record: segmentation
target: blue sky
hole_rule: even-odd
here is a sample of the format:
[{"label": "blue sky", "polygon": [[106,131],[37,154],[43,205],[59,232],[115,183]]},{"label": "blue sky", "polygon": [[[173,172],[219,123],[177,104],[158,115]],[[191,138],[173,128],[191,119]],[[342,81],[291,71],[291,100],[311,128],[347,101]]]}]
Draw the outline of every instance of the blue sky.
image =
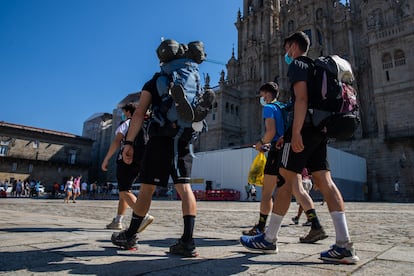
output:
[{"label": "blue sky", "polygon": [[[237,46],[237,31],[235,25],[238,10],[242,7],[243,0],[178,0],[172,1],[164,0],[152,1],[130,0],[0,0],[0,93],[1,97],[0,120],[13,123],[66,132],[81,135],[84,121],[93,114],[99,112],[111,112],[120,100],[128,94],[141,90],[143,85],[159,68],[155,50],[161,41],[161,37],[175,39],[183,43],[200,40],[204,42],[208,58],[226,64],[231,56],[233,46]],[[224,65],[204,62],[200,67],[200,74],[210,73],[211,85],[217,84],[221,70],[225,69]]]}]

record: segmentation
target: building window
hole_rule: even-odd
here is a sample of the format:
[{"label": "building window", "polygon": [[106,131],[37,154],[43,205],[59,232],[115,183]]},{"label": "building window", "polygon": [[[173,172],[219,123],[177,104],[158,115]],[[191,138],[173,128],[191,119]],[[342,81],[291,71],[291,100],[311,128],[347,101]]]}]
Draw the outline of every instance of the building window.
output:
[{"label": "building window", "polygon": [[390,77],[388,69],[385,73],[386,73],[386,80],[389,81],[390,81]]},{"label": "building window", "polygon": [[39,140],[35,140],[31,142],[33,143],[32,144],[34,149],[38,149],[39,147]]},{"label": "building window", "polygon": [[68,163],[71,164],[75,164],[76,162],[76,150],[70,150],[68,154]]},{"label": "building window", "polygon": [[33,171],[33,164],[29,164],[28,171],[30,173],[34,172]]},{"label": "building window", "polygon": [[231,112],[231,114],[234,114],[234,105],[232,104],[230,108]]},{"label": "building window", "polygon": [[237,116],[239,116],[239,107],[237,106],[235,107],[236,115]]},{"label": "building window", "polygon": [[386,52],[388,53],[384,53],[382,57],[382,66],[384,70],[387,69],[389,69],[393,67],[392,57],[390,53]]},{"label": "building window", "polygon": [[396,67],[399,66],[404,65],[406,64],[405,59],[405,55],[404,51],[400,50],[400,49],[394,51],[394,62]]},{"label": "building window", "polygon": [[8,145],[1,144],[0,147],[0,156],[6,156],[8,152]]},{"label": "building window", "polygon": [[212,120],[214,121],[216,118],[216,114],[214,112],[212,115]]},{"label": "building window", "polygon": [[12,163],[12,167],[11,171],[14,172],[17,170],[17,163],[15,162]]},{"label": "building window", "polygon": [[218,105],[216,101],[213,105],[213,111],[216,112],[217,110]]},{"label": "building window", "polygon": [[225,108],[226,113],[229,113],[229,103],[227,102],[226,101]]}]

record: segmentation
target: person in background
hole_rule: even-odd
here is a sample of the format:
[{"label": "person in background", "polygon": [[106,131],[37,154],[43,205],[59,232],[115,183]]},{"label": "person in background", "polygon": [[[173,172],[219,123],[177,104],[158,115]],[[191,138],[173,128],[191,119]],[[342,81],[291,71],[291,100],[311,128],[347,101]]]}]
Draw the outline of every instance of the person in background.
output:
[{"label": "person in background", "polygon": [[[304,168],[302,172],[302,184],[305,191],[306,191],[309,195],[312,188],[312,182],[309,174],[306,168]],[[303,212],[303,210],[302,206],[298,203],[299,207],[298,206],[298,211],[296,216],[292,218],[292,220],[295,225],[299,224],[299,220]],[[301,225],[303,226],[311,226],[311,221],[307,220],[306,222]]]},{"label": "person in background", "polygon": [[[123,226],[122,222],[128,207],[132,207],[136,201],[136,196],[131,191],[131,187],[138,176],[141,164],[143,151],[145,146],[145,142],[143,130],[140,131],[137,138],[135,149],[137,151],[134,156],[133,160],[131,164],[126,164],[123,160],[122,153],[124,145],[125,137],[128,131],[131,118],[135,110],[135,105],[131,103],[122,106],[122,122],[116,130],[115,133],[115,137],[111,144],[103,161],[101,167],[102,171],[107,171],[109,162],[112,157],[118,150],[116,175],[117,177],[119,193],[119,199],[118,203],[117,214],[113,219],[106,227],[108,229],[122,230]],[[154,217],[148,214],[146,214],[140,226],[137,231],[139,233],[143,231],[147,226],[153,222]]]},{"label": "person in background", "polygon": [[64,203],[65,201],[68,205],[70,199],[73,195],[73,176],[70,176],[70,177],[67,181],[64,188],[64,192],[66,192],[66,196],[64,200]]}]

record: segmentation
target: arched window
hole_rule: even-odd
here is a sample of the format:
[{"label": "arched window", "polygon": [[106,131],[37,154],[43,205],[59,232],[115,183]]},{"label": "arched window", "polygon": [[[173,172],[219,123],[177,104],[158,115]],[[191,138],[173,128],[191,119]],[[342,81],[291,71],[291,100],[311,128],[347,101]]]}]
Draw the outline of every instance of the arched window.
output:
[{"label": "arched window", "polygon": [[399,49],[398,49],[394,51],[394,62],[396,67],[398,66],[405,65],[406,63],[405,58],[405,54],[403,50]]},{"label": "arched window", "polygon": [[392,58],[391,54],[387,52],[388,53],[384,53],[382,57],[382,66],[384,70],[387,69],[392,68],[393,66]]},{"label": "arched window", "polygon": [[229,111],[229,103],[227,102],[226,101],[225,108],[226,113],[230,112]]}]

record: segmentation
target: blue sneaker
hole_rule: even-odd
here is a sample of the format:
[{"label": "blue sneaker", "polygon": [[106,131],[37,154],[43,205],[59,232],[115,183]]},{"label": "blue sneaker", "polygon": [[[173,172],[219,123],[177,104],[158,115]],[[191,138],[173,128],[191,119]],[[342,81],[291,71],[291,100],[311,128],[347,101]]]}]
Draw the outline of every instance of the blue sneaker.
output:
[{"label": "blue sneaker", "polygon": [[278,249],[276,243],[272,243],[265,240],[265,233],[261,233],[261,234],[254,236],[241,236],[240,238],[240,242],[243,246],[249,250],[254,251],[256,251],[266,253],[277,253]]},{"label": "blue sneaker", "polygon": [[356,254],[355,250],[352,245],[354,244],[350,243],[349,243],[347,247],[343,248],[336,245],[334,245],[328,250],[321,253],[320,254],[320,259],[326,261],[344,264],[353,264],[359,261],[359,257]]}]

